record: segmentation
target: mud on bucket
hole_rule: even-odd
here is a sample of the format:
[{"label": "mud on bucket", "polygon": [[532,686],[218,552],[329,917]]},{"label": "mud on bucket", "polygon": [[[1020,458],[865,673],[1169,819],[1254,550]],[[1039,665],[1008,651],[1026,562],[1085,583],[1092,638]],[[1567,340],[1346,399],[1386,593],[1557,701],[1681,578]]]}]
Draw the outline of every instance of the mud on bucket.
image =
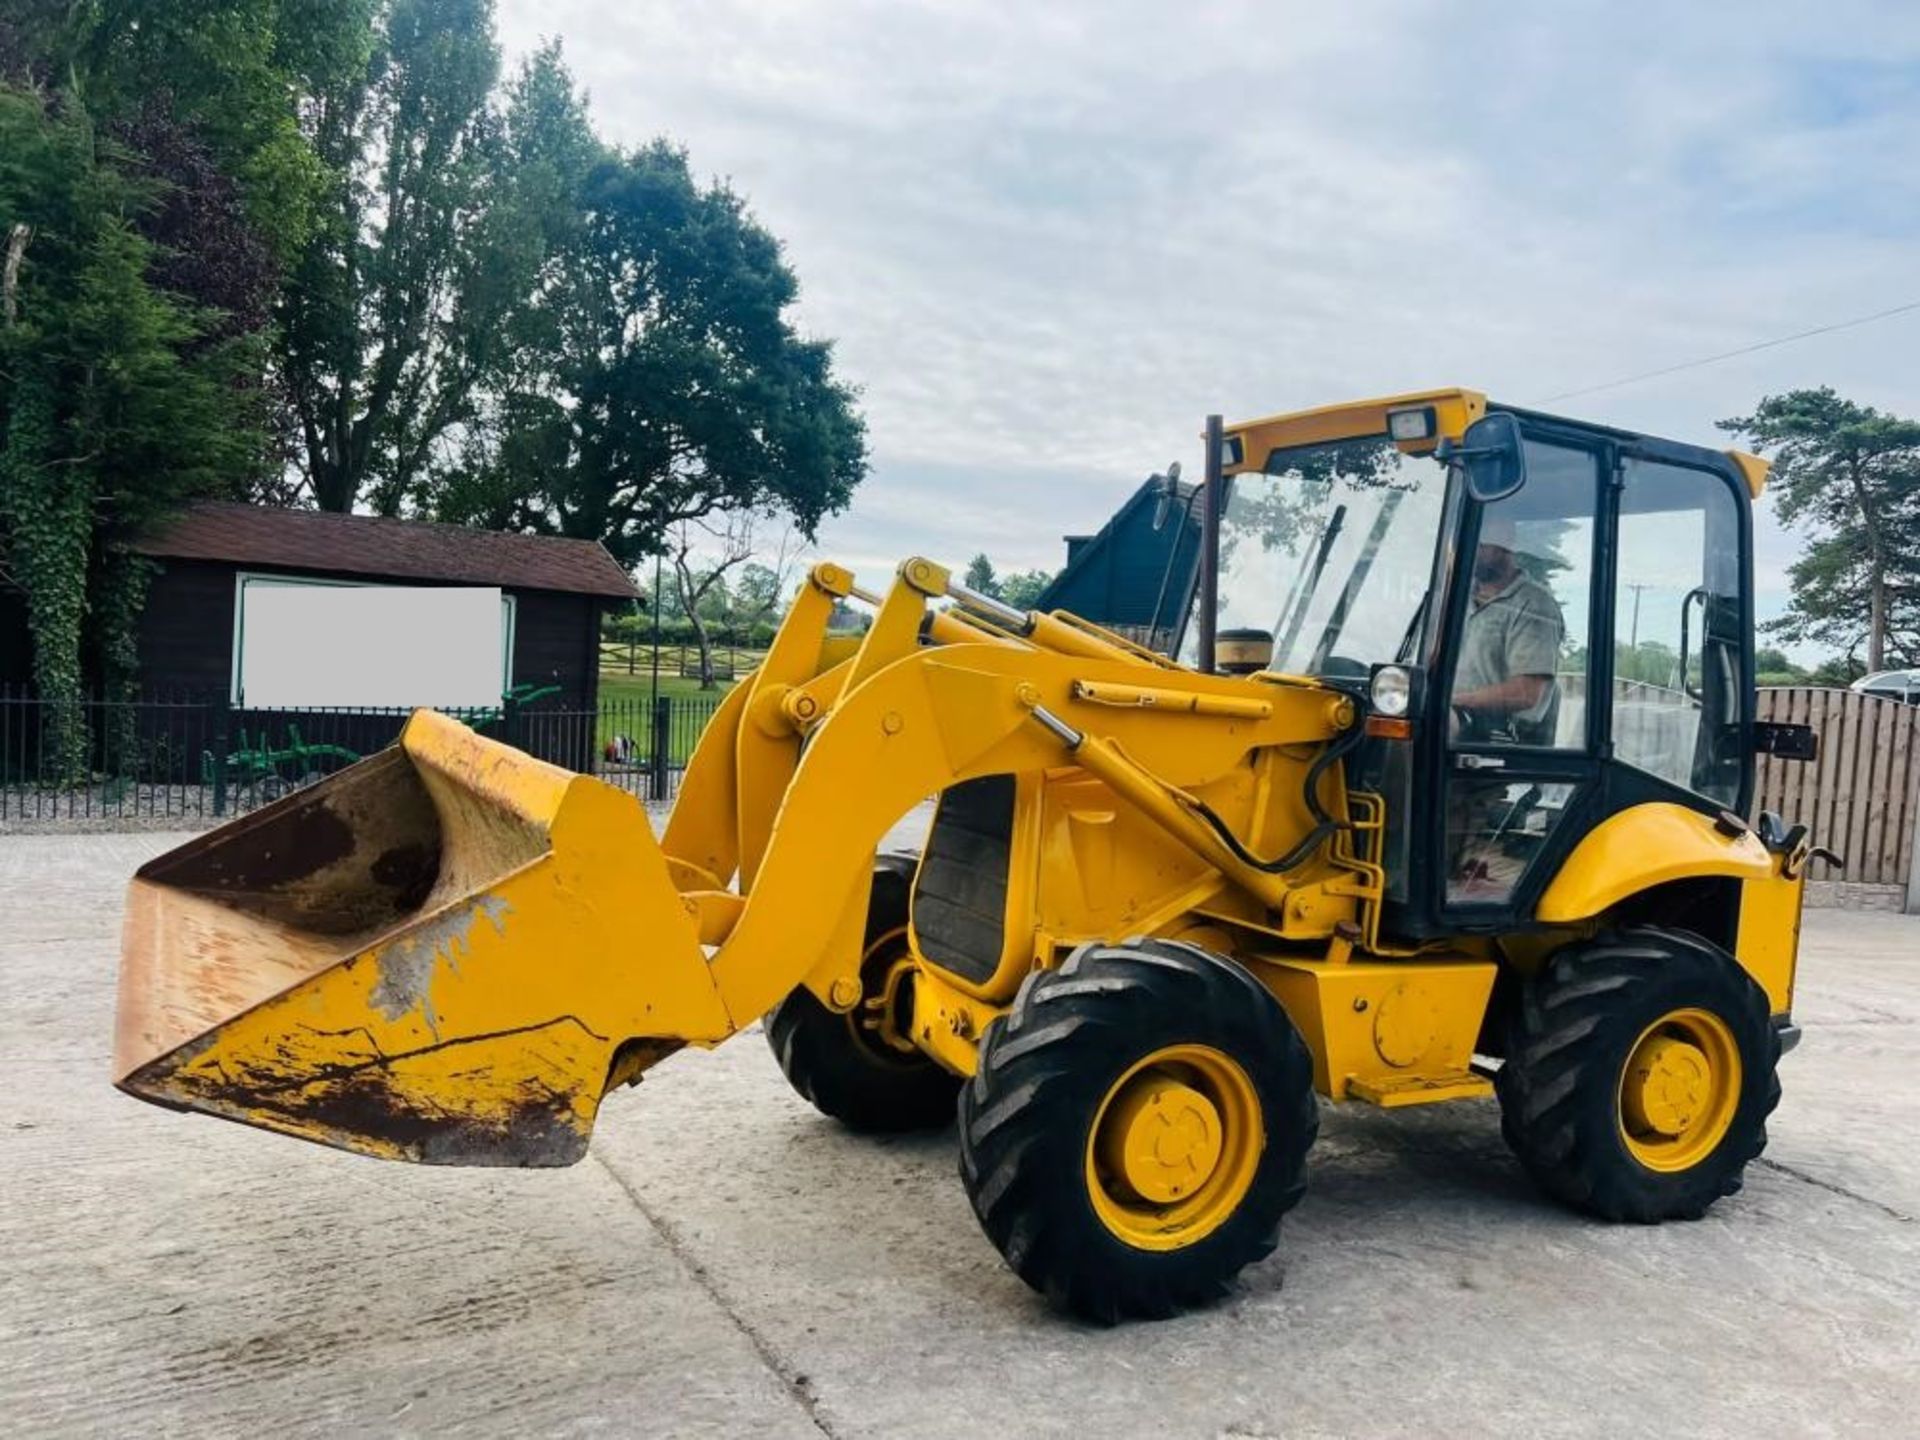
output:
[{"label": "mud on bucket", "polygon": [[397,744],[313,786],[154,859],[135,875],[128,894],[116,1027],[114,1082],[133,1095],[377,1156],[445,1164],[561,1166],[582,1156],[603,1093],[686,1041],[717,1040],[730,1031],[694,927],[637,799],[529,757],[431,711],[415,713]]}]

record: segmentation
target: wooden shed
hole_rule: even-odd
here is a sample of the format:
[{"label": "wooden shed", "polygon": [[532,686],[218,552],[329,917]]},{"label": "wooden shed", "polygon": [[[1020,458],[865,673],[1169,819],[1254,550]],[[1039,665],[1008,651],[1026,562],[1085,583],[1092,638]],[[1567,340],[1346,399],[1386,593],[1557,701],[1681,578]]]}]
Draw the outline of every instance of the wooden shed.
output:
[{"label": "wooden shed", "polygon": [[603,546],[593,541],[493,532],[437,523],[216,502],[197,503],[133,547],[160,563],[139,626],[139,657],[142,688],[226,694],[235,706],[247,703],[240,653],[249,587],[260,583],[341,586],[417,586],[498,589],[505,605],[508,648],[502,659],[502,691],[519,686],[553,686],[571,704],[590,709],[597,699],[599,627],[603,610],[632,603],[637,593],[629,577]]}]

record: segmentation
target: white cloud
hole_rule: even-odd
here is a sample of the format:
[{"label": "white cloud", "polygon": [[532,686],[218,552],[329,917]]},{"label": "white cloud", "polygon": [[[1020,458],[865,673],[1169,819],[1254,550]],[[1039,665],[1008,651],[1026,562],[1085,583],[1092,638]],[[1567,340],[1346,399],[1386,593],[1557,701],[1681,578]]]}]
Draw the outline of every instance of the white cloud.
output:
[{"label": "white cloud", "polygon": [[[559,34],[605,134],[628,143],[666,132],[689,147],[697,170],[730,177],[786,245],[803,283],[803,324],[837,340],[840,369],[863,389],[876,463],[850,515],[828,522],[822,545],[864,564],[919,550],[959,562],[985,548],[1002,568],[1058,565],[1061,531],[1093,529],[1147,471],[1193,451],[1202,415],[1263,413],[1358,394],[1466,382],[1520,403],[1920,297],[1913,231],[1920,218],[1920,12],[1890,3],[1696,5],[1416,3],[987,6],[960,4],[501,0],[501,32],[510,54]],[[1768,392],[1816,382],[1909,413],[1920,385],[1920,317],[1912,316],[1573,402],[1575,414],[1709,443],[1725,443],[1712,426]],[[1762,580],[1777,592],[1792,546],[1770,531],[1761,549]]]}]

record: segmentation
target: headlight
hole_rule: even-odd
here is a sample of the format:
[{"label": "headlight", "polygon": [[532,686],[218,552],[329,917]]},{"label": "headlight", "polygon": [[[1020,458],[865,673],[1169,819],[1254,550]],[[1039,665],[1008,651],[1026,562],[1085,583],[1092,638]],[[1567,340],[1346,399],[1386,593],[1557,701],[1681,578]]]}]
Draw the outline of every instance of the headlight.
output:
[{"label": "headlight", "polygon": [[1411,704],[1412,678],[1408,671],[1396,666],[1382,666],[1373,675],[1370,688],[1370,702],[1374,713],[1393,718],[1406,716]]},{"label": "headlight", "polygon": [[1431,439],[1435,433],[1436,423],[1435,410],[1431,407],[1414,408],[1388,411],[1386,415],[1389,437],[1398,442],[1413,442]]}]

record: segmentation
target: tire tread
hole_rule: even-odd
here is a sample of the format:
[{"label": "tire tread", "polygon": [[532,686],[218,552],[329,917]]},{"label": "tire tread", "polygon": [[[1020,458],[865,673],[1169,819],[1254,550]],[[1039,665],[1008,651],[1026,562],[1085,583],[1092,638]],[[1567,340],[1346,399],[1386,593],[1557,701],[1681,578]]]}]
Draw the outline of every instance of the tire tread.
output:
[{"label": "tire tread", "polygon": [[[1764,995],[1737,962],[1702,939],[1680,932],[1641,927],[1607,932],[1562,951],[1527,986],[1508,1037],[1507,1060],[1495,1077],[1504,1139],[1538,1187],[1561,1202],[1609,1220],[1652,1223],[1671,1218],[1699,1218],[1716,1201],[1739,1190],[1745,1169],[1766,1147],[1766,1121],[1781,1097],[1776,1067],[1780,1050]],[[1733,1028],[1743,1059],[1743,1092],[1728,1136],[1715,1151],[1686,1172],[1653,1172],[1635,1162],[1617,1135],[1617,1085],[1627,1057],[1621,1037],[1649,998],[1670,1009],[1692,1004],[1715,1010]]]},{"label": "tire tread", "polygon": [[[1306,1047],[1271,993],[1239,964],[1182,942],[1145,939],[1078,947],[1058,968],[1028,976],[1010,1013],[986,1031],[977,1069],[960,1098],[961,1173],[978,1220],[1014,1272],[1057,1307],[1103,1324],[1127,1317],[1157,1318],[1218,1299],[1241,1269],[1274,1253],[1280,1219],[1305,1193],[1304,1162],[1320,1120]],[[1232,1036],[1231,1051],[1262,1093],[1268,1150],[1246,1203],[1218,1229],[1182,1251],[1134,1251],[1107,1231],[1087,1201],[1080,1161],[1091,1116],[1088,1098],[1135,1055],[1182,1040],[1218,1043]]]},{"label": "tire tread", "polygon": [[[770,1048],[792,1088],[820,1112],[857,1132],[875,1134],[906,1133],[944,1128],[955,1119],[955,1098],[963,1082],[924,1056],[875,1058],[850,1034],[846,1018],[826,1008],[804,987],[795,990],[766,1015],[765,1032]],[[910,854],[887,854],[876,858],[866,938],[868,944],[908,923],[908,902],[917,858]]]}]

